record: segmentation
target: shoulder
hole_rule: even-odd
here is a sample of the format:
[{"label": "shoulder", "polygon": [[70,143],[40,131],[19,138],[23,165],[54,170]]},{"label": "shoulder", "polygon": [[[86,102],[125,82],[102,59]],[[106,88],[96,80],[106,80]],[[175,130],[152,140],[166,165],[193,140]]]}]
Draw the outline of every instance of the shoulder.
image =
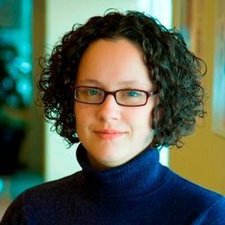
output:
[{"label": "shoulder", "polygon": [[[83,176],[81,172],[78,172],[74,174],[54,181],[47,182],[37,186],[31,188],[27,190],[20,195],[14,200],[6,211],[5,215],[4,215],[2,220],[2,224],[25,224],[21,221],[24,221],[28,219],[34,211],[40,215],[44,215],[46,210],[46,213],[53,208],[58,209],[62,207],[64,202],[70,202],[66,200],[71,198],[72,195],[75,199],[77,195],[78,196],[80,191],[82,187],[83,180]],[[15,222],[19,220],[21,222]]]},{"label": "shoulder", "polygon": [[210,202],[214,202],[221,198],[224,198],[221,194],[217,193],[216,192],[204,187],[185,178],[173,172],[172,171],[173,176],[172,177],[173,181],[173,185],[175,189],[175,190],[179,191],[179,195],[184,195],[186,199],[194,200],[196,201],[200,201],[202,205],[204,203],[206,204],[210,204]]},{"label": "shoulder", "polygon": [[196,222],[190,224],[197,225],[203,224],[208,225],[219,225],[225,224],[225,197],[222,195],[190,181],[178,175],[171,171],[170,187],[168,189],[170,190],[171,198],[176,205],[176,209],[180,209],[177,211],[182,211],[182,215],[185,215],[191,219]]},{"label": "shoulder", "polygon": [[82,172],[78,172],[76,173],[71,175],[57,180],[47,182],[29,189],[23,193],[24,197],[24,201],[29,201],[34,199],[37,201],[35,202],[40,201],[40,203],[46,202],[48,201],[52,201],[57,198],[60,199],[60,196],[63,196],[63,198],[67,198],[68,196],[75,195],[80,192],[80,190],[82,187],[83,181],[84,181]]},{"label": "shoulder", "polygon": [[203,211],[203,213],[199,216],[194,224],[199,225],[197,224],[206,225],[224,225],[225,223],[225,198],[221,196],[207,209],[208,210]]},{"label": "shoulder", "polygon": [[55,180],[46,182],[42,184],[36,186],[27,190],[26,192],[41,191],[46,190],[59,191],[63,189],[78,188],[83,182],[83,175],[82,170],[71,175]]}]

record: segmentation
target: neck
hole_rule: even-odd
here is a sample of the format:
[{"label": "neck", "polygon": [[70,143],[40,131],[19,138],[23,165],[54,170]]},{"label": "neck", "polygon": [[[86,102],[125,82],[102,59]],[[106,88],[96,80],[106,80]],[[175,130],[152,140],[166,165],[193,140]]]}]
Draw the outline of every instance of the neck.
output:
[{"label": "neck", "polygon": [[160,179],[163,168],[159,163],[159,155],[158,150],[153,149],[149,148],[145,150],[137,156],[128,162],[120,166],[112,168],[107,168],[105,171],[94,168],[88,163],[88,159],[86,150],[80,145],[77,151],[77,155],[78,161],[83,169],[83,173],[85,178],[85,187],[92,197],[94,196],[111,197],[116,197],[121,196],[125,197],[137,195],[141,195],[153,189],[157,186]]}]

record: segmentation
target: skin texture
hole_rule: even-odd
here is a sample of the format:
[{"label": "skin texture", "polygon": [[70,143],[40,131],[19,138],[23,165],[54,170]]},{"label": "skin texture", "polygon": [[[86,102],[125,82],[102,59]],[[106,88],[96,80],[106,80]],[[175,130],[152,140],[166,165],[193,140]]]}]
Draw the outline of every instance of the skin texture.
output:
[{"label": "skin texture", "polygon": [[[173,146],[180,148],[184,145],[182,138],[190,134],[194,131],[197,116],[201,118],[205,115],[204,106],[205,92],[202,86],[202,79],[206,71],[206,65],[202,60],[194,55],[187,47],[181,34],[175,29],[167,29],[151,16],[135,11],[129,11],[124,14],[112,11],[102,16],[95,16],[91,18],[83,25],[74,24],[73,29],[66,33],[58,44],[55,45],[51,54],[47,54],[39,60],[42,70],[38,86],[40,95],[44,108],[44,112],[46,119],[52,123],[52,127],[59,135],[65,139],[69,147],[76,143],[80,142],[75,129],[76,125],[74,110],[74,99],[72,86],[77,82],[77,74],[81,59],[85,51],[95,41],[101,39],[113,40],[125,38],[133,43],[141,49],[150,78],[154,85],[154,88],[158,93],[157,97],[158,103],[154,109],[154,119],[152,125],[155,135],[151,146],[157,148]],[[126,58],[122,58],[123,64]]]},{"label": "skin texture", "polygon": [[[119,106],[112,95],[109,95],[101,105],[93,105],[76,102],[74,104],[74,111],[76,123],[76,131],[81,142],[87,150],[89,160],[92,166],[98,169],[102,170],[124,164],[137,155],[150,145],[154,135],[154,131],[151,127],[152,119],[152,111],[156,103],[156,97],[150,97],[146,105],[139,107],[129,107]],[[85,52],[81,59],[78,70],[77,79],[75,85],[89,86],[101,88],[108,91],[114,91],[119,89],[130,88],[141,89],[147,91],[153,91],[153,85],[149,78],[148,72],[143,60],[143,55],[141,51],[138,47],[128,40],[122,38],[117,40],[107,39],[100,39],[92,43]]]}]

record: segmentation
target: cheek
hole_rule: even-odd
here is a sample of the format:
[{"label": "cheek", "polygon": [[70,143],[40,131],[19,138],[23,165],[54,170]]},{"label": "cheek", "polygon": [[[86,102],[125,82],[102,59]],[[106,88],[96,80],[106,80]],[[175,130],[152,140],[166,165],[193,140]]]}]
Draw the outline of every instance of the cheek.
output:
[{"label": "cheek", "polygon": [[87,108],[85,104],[79,103],[75,103],[74,106],[74,111],[76,122],[78,119],[78,122],[87,115]]},{"label": "cheek", "polygon": [[74,112],[76,124],[76,126],[75,128],[77,132],[81,130],[83,130],[88,126],[90,119],[91,121],[94,115],[94,112],[87,106],[89,105],[81,104],[78,103],[74,105]]},{"label": "cheek", "polygon": [[76,131],[78,131],[80,127],[80,126],[83,122],[84,117],[83,115],[82,117],[83,113],[82,107],[80,107],[75,104],[74,107],[74,112],[76,124]]},{"label": "cheek", "polygon": [[141,110],[137,109],[138,110],[132,110],[131,112],[127,113],[126,118],[126,122],[134,127],[132,128],[135,129],[142,130],[144,132],[151,130],[152,124],[152,115],[151,110],[147,110],[145,109]]}]

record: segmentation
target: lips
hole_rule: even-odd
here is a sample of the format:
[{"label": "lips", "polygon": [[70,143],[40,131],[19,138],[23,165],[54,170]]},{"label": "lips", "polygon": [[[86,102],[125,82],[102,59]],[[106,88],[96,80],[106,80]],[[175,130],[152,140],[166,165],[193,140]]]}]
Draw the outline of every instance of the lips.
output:
[{"label": "lips", "polygon": [[93,131],[97,134],[97,136],[103,139],[114,139],[120,137],[126,133],[118,130],[110,129],[100,129],[102,130],[97,130]]}]

